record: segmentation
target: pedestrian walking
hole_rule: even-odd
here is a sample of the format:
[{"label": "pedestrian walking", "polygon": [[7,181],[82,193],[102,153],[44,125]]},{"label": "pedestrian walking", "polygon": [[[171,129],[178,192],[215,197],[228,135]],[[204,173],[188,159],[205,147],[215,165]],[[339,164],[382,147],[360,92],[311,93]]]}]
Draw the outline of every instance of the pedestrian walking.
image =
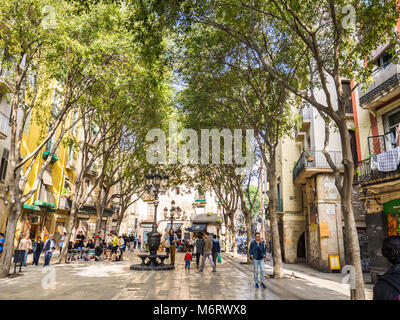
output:
[{"label": "pedestrian walking", "polygon": [[204,240],[201,234],[198,234],[198,235],[193,244],[193,251],[196,257],[196,268],[199,269],[200,265],[200,256],[203,256],[204,250]]},{"label": "pedestrian walking", "polygon": [[34,265],[38,266],[39,259],[41,254],[43,250],[43,243],[40,236],[37,239],[37,241],[35,241],[32,247],[33,255],[33,260],[32,265]]},{"label": "pedestrian walking", "polygon": [[118,259],[115,260],[118,261],[122,261],[123,259],[123,254],[125,250],[125,244],[123,236],[119,236],[118,245],[119,250]]},{"label": "pedestrian walking", "polygon": [[133,235],[133,250],[136,250],[137,244],[137,236],[135,235]]},{"label": "pedestrian walking", "polygon": [[216,269],[218,255],[220,254],[221,250],[221,249],[220,245],[219,240],[218,241],[216,236],[214,233],[213,238],[212,255],[213,261]]},{"label": "pedestrian walking", "polygon": [[3,233],[0,233],[0,258],[1,258],[4,248],[5,238]]},{"label": "pedestrian walking", "polygon": [[111,260],[112,252],[113,244],[112,246],[113,235],[110,233],[109,233],[106,238],[106,258],[109,260]]},{"label": "pedestrian walking", "polygon": [[142,240],[140,235],[137,241],[139,251],[141,248],[141,246]]},{"label": "pedestrian walking", "polygon": [[111,255],[114,254],[114,260],[112,261],[117,261],[117,254],[119,239],[117,236],[115,231],[112,231],[111,233],[113,237],[113,239],[111,243],[112,245]]},{"label": "pedestrian walking", "polygon": [[258,266],[260,269],[260,279],[261,287],[265,289],[266,287],[264,283],[265,276],[264,269],[264,259],[266,252],[265,244],[261,241],[260,234],[261,233],[257,232],[255,234],[255,240],[252,241],[250,245],[249,254],[250,254],[250,258],[253,262],[254,274],[255,287],[259,289],[258,278]]},{"label": "pedestrian walking", "polygon": [[212,253],[213,241],[210,237],[207,231],[204,234],[205,239],[204,244],[204,252],[201,266],[199,270],[197,271],[202,272],[203,272],[205,264],[206,259],[208,258],[210,262],[213,269],[213,272],[216,272],[216,267],[213,261],[212,257]]},{"label": "pedestrian walking", "polygon": [[190,266],[192,259],[192,253],[191,255],[190,250],[191,249],[187,248],[186,253],[184,258],[185,264],[185,271],[188,270],[188,271],[190,270]]},{"label": "pedestrian walking", "polygon": [[53,250],[55,250],[57,245],[54,239],[54,234],[50,234],[49,237],[44,244],[44,256],[45,260],[44,267],[48,266],[50,263],[51,257],[52,259]]},{"label": "pedestrian walking", "polygon": [[99,230],[98,235],[95,236],[95,261],[99,261],[99,259],[100,257],[103,252],[103,245],[102,232],[100,231]]},{"label": "pedestrian walking", "polygon": [[377,282],[373,289],[373,300],[400,300],[400,236],[391,236],[383,240],[382,254],[392,265],[390,269],[383,275],[379,277]]},{"label": "pedestrian walking", "polygon": [[30,238],[30,234],[28,233],[26,233],[25,238],[23,238],[20,242],[19,246],[19,250],[23,250],[25,251],[25,255],[24,259],[23,266],[26,266],[26,263],[29,252],[32,248],[32,242]]},{"label": "pedestrian walking", "polygon": [[63,246],[65,241],[65,237],[64,233],[63,233],[60,239],[59,248],[60,255],[61,255],[62,249]]},{"label": "pedestrian walking", "polygon": [[178,243],[178,238],[176,234],[174,233],[173,229],[170,229],[168,234],[167,235],[167,239],[166,239],[169,243],[169,250],[171,265],[174,265],[175,261],[176,245],[177,241]]}]

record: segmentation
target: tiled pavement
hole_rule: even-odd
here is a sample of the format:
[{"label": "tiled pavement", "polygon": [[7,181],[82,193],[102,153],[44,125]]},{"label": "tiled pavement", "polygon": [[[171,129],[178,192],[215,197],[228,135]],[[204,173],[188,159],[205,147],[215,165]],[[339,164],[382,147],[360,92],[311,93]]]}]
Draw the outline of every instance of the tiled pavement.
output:
[{"label": "tiled pavement", "polygon": [[[23,268],[23,275],[14,278],[0,279],[0,299],[80,299],[131,300],[149,299],[166,300],[189,299],[198,300],[229,299],[238,300],[313,299],[348,299],[347,291],[343,289],[343,285],[330,281],[320,281],[316,278],[266,279],[267,289],[255,289],[253,281],[252,266],[240,264],[238,259],[222,255],[222,263],[217,264],[217,272],[213,274],[208,260],[203,273],[197,273],[194,262],[190,271],[184,271],[183,253],[177,253],[175,270],[158,272],[154,271],[134,271],[129,269],[130,265],[139,263],[139,259],[135,253],[125,255],[126,260],[119,262],[92,262],[74,263],[67,265],[54,265],[54,269],[30,266]],[[51,272],[55,272],[55,288],[44,289],[42,285],[44,280],[51,278]],[[271,268],[266,264],[266,274],[271,273]],[[299,271],[296,275],[302,277]],[[54,263],[58,259],[53,257]]]}]

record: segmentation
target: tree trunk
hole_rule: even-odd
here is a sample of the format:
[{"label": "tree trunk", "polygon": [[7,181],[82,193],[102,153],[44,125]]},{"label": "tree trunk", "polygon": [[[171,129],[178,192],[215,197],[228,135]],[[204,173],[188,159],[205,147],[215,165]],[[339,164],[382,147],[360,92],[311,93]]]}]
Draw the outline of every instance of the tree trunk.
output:
[{"label": "tree trunk", "polygon": [[354,166],[350,143],[350,137],[347,130],[347,126],[345,127],[340,127],[340,131],[342,148],[344,171],[343,178],[342,191],[340,194],[342,209],[345,225],[345,230],[349,255],[350,263],[355,269],[355,289],[350,289],[350,296],[352,300],[365,300],[365,293],[363,276],[361,264],[361,258],[358,237],[352,203],[352,192],[354,173]]},{"label": "tree trunk", "polygon": [[283,271],[281,250],[279,233],[277,211],[277,201],[276,197],[277,193],[276,176],[275,159],[271,159],[270,164],[268,169],[270,173],[270,184],[269,182],[270,189],[268,193],[269,197],[269,207],[271,227],[271,237],[273,257],[273,272],[274,278],[283,278]]},{"label": "tree trunk", "polygon": [[14,243],[16,228],[20,215],[22,208],[22,204],[18,201],[13,207],[10,201],[7,211],[7,220],[6,237],[4,245],[3,252],[1,259],[0,272],[0,277],[8,277],[14,251]]},{"label": "tree trunk", "polygon": [[229,228],[229,220],[228,214],[224,212],[223,217],[224,215],[225,232],[225,240],[224,242],[225,252],[228,252],[230,248],[229,243],[230,245],[229,239],[230,235]]},{"label": "tree trunk", "polygon": [[230,213],[231,232],[232,246],[232,251],[234,256],[238,255],[237,254],[237,242],[235,229],[234,220],[234,213]]},{"label": "tree trunk", "polygon": [[75,222],[77,214],[78,209],[76,200],[74,199],[72,204],[71,207],[70,218],[68,223],[67,232],[66,234],[64,243],[58,263],[62,264],[66,262],[67,255],[68,249],[68,245],[69,243],[75,226]]},{"label": "tree trunk", "polygon": [[246,211],[245,215],[245,219],[247,238],[247,264],[251,264],[252,262],[250,259],[250,257],[249,250],[252,239],[251,220],[251,213],[249,212],[245,209]]}]

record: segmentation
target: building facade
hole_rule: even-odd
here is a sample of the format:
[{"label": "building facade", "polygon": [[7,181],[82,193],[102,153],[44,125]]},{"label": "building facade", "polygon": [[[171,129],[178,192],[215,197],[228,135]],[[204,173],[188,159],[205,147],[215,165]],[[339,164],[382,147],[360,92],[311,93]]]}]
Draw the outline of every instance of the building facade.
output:
[{"label": "building facade", "polygon": [[[379,48],[370,54],[375,66],[373,74],[373,82],[369,85],[361,85],[357,93],[357,98],[359,113],[361,146],[362,158],[358,168],[358,178],[360,182],[360,193],[367,215],[367,230],[371,260],[371,281],[376,282],[377,274],[383,273],[389,268],[389,263],[382,255],[381,251],[383,239],[391,235],[400,235],[400,168],[398,164],[400,158],[397,152],[400,150],[400,140],[399,136],[400,128],[400,65],[392,62],[392,57],[389,52],[390,43]],[[400,32],[400,24],[398,24],[398,32]]]}]

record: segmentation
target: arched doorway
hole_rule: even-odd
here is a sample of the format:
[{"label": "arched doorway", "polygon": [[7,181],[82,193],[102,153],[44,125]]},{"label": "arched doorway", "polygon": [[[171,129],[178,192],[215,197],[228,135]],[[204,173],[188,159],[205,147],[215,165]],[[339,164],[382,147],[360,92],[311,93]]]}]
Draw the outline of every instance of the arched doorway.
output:
[{"label": "arched doorway", "polygon": [[306,255],[305,238],[305,232],[303,232],[300,237],[297,244],[297,262],[306,262]]}]

